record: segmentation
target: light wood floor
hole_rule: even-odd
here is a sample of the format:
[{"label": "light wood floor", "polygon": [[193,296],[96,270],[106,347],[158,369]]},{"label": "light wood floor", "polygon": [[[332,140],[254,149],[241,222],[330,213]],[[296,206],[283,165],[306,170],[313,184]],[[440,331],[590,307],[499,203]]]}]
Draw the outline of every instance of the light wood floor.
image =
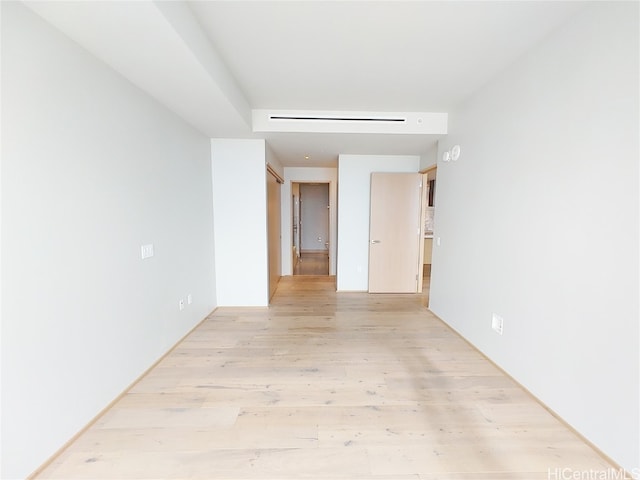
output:
[{"label": "light wood floor", "polygon": [[425,295],[370,295],[363,293],[335,294],[335,277],[285,277],[281,281],[270,308],[220,308],[37,477],[45,479],[344,479],[502,480],[562,478],[550,476],[549,469],[604,470],[612,466],[505,375],[425,309]]},{"label": "light wood floor", "polygon": [[300,257],[294,269],[293,275],[329,275],[329,258],[327,253],[303,252]]}]

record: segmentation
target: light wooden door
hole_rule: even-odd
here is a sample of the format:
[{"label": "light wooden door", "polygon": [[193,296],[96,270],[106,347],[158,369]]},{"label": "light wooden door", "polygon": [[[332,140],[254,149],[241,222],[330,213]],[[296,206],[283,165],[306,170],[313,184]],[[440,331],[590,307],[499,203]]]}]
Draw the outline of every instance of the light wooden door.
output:
[{"label": "light wooden door", "polygon": [[369,293],[414,293],[418,292],[420,274],[421,230],[422,175],[416,173],[372,173],[371,180],[370,224],[369,251]]}]

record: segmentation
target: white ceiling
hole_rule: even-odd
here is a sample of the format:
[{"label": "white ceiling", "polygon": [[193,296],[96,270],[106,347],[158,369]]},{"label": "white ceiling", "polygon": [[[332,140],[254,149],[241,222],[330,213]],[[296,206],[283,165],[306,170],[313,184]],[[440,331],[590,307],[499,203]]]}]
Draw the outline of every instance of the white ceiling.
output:
[{"label": "white ceiling", "polygon": [[334,166],[338,153],[423,154],[440,138],[436,135],[289,133],[252,134],[250,109],[280,109],[395,112],[409,111],[448,112],[583,7],[584,2],[534,1],[253,1],[202,1],[174,2],[145,0],[141,1],[26,2],[37,13],[207,135],[214,137],[264,137],[284,166]]}]

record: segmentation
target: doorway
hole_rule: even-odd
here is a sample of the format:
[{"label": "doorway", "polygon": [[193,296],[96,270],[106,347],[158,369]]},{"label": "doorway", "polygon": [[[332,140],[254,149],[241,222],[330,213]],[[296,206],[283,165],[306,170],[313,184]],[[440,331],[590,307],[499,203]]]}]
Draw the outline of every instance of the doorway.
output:
[{"label": "doorway", "polygon": [[293,275],[329,275],[330,217],[329,183],[292,183],[293,217],[293,243],[294,247],[293,270]]},{"label": "doorway", "polygon": [[435,201],[436,179],[437,169],[435,165],[422,171],[425,181],[427,189],[426,200],[426,204],[424,207],[424,241],[423,264],[423,282],[422,291],[428,306],[431,277],[432,257],[434,234],[435,208]]}]

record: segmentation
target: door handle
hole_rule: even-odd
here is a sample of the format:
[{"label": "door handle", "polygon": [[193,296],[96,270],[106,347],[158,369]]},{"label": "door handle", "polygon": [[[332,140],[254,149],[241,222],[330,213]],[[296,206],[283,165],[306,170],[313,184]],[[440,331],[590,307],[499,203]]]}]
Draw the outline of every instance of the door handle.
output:
[{"label": "door handle", "polygon": [[382,242],[379,240],[371,240],[371,244],[377,244]]}]

